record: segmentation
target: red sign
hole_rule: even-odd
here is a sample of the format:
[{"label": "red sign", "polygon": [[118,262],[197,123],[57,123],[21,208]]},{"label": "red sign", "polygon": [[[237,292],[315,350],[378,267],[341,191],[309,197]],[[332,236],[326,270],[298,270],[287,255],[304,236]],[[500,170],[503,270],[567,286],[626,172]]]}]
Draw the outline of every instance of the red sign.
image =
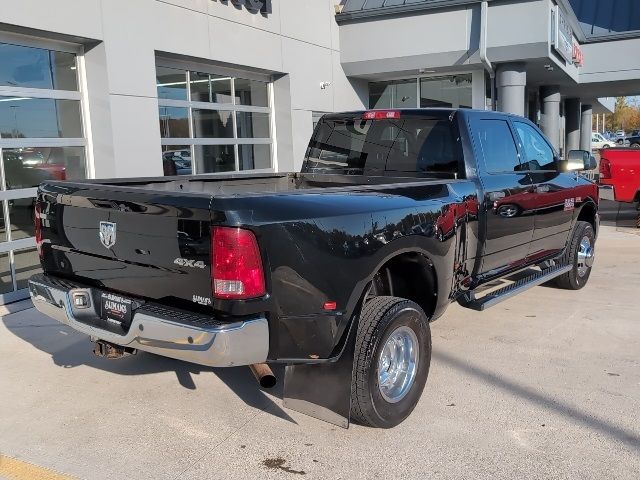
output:
[{"label": "red sign", "polygon": [[579,44],[576,42],[573,43],[572,55],[573,63],[578,67],[582,67],[584,64],[584,55],[581,49]]}]

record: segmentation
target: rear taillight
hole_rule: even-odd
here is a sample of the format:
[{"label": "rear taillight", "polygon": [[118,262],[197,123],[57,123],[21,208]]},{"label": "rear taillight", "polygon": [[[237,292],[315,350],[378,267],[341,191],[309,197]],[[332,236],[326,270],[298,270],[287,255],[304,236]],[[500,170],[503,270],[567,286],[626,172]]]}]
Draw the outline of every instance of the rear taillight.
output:
[{"label": "rear taillight", "polygon": [[249,230],[231,227],[213,227],[212,232],[212,251],[211,255],[212,267],[211,272],[214,297],[224,299],[243,299],[259,297],[265,295],[265,286],[263,266],[255,234]]},{"label": "rear taillight", "polygon": [[36,245],[37,251],[41,259],[43,254],[42,251],[42,227],[41,212],[41,208],[40,203],[36,202],[34,210],[34,226]]},{"label": "rear taillight", "polygon": [[611,179],[611,165],[609,160],[603,157],[600,161],[599,171],[600,175],[600,179]]},{"label": "rear taillight", "polygon": [[364,120],[372,120],[393,119],[397,119],[401,118],[401,112],[397,110],[374,110],[372,111],[368,111],[364,112],[363,117]]}]

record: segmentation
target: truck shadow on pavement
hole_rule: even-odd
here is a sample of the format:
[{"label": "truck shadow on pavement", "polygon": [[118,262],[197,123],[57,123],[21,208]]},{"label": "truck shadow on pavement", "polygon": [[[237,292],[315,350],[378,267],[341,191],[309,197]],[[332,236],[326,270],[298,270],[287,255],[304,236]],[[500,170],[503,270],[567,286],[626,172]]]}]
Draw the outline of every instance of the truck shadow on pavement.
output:
[{"label": "truck shadow on pavement", "polygon": [[554,414],[558,414],[569,418],[574,422],[608,437],[613,440],[624,444],[632,450],[640,452],[640,436],[631,431],[613,424],[606,420],[591,413],[585,412],[559,399],[550,397],[540,391],[508,379],[485,368],[473,364],[442,351],[433,351],[433,360],[446,365],[467,375],[475,377],[484,382],[494,386],[507,393],[518,397],[532,404],[542,408]]},{"label": "truck shadow on pavement", "polygon": [[[82,365],[120,375],[133,376],[173,371],[179,384],[183,387],[192,390],[197,388],[193,376],[211,373],[216,376],[243,401],[249,406],[263,411],[290,422],[296,423],[288,414],[261,389],[251,373],[248,367],[224,368],[213,368],[172,359],[144,352],[117,360],[110,360],[94,356],[89,338],[56,321],[38,313],[34,308],[1,317],[5,327],[16,336],[40,350],[50,355],[55,365],[64,368],[74,368]],[[268,392],[280,399],[283,395],[284,368],[273,368],[279,384]]]}]

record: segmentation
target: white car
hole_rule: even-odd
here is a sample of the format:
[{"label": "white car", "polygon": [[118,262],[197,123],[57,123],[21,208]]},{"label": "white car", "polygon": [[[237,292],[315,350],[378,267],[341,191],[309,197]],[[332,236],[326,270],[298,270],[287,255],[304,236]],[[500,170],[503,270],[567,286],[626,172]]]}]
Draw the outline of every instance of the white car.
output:
[{"label": "white car", "polygon": [[607,148],[616,147],[616,143],[608,140],[601,134],[597,132],[592,132],[592,150],[598,150]]}]

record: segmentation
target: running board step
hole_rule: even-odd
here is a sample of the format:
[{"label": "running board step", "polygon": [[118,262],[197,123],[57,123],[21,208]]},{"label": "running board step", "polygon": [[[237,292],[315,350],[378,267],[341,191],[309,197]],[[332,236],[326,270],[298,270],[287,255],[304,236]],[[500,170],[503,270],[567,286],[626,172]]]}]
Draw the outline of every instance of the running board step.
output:
[{"label": "running board step", "polygon": [[457,301],[462,306],[473,310],[482,311],[529,289],[549,281],[572,270],[573,265],[556,265],[521,279],[511,284],[497,290],[491,292],[480,298],[476,298],[474,292],[469,292]]}]

